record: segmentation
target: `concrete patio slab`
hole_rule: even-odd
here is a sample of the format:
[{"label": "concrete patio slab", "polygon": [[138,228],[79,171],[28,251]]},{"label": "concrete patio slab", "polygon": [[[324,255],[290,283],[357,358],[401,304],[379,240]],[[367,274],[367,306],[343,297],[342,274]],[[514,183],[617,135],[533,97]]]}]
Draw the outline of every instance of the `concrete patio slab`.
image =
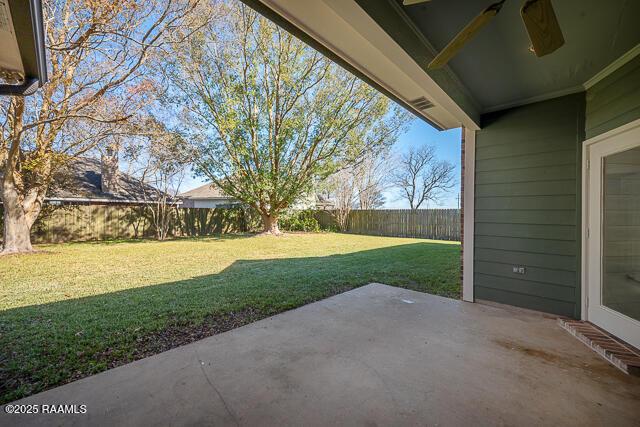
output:
[{"label": "concrete patio slab", "polygon": [[379,284],[373,284],[97,375],[15,402],[22,404],[86,404],[87,414],[68,415],[0,415],[2,425],[407,425],[637,425],[640,421],[640,379],[627,376],[602,359],[559,327],[553,317],[513,307],[466,303]]}]

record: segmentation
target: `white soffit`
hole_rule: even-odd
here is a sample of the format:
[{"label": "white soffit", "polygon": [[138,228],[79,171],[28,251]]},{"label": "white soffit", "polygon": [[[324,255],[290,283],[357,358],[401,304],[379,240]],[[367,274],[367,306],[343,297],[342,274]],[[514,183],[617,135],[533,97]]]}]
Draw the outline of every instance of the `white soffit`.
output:
[{"label": "white soffit", "polygon": [[415,110],[418,114],[437,124],[444,129],[456,128],[461,126],[476,130],[480,127],[455,103],[377,23],[352,0],[316,0],[310,1],[288,0],[259,0],[264,4],[367,76],[394,95],[408,104],[419,97],[425,97],[435,105],[425,110]]}]

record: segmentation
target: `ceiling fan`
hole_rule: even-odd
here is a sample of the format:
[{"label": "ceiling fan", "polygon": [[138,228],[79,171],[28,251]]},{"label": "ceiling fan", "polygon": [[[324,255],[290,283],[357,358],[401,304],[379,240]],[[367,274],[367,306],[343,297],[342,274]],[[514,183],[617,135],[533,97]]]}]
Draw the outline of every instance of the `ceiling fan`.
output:
[{"label": "ceiling fan", "polygon": [[[539,57],[552,53],[564,44],[564,38],[550,0],[526,0],[521,9],[520,13],[531,42],[531,50]],[[499,13],[506,0],[500,0],[490,5],[464,27],[428,65],[429,70],[443,67],[447,62],[457,54],[460,49]],[[426,2],[432,0],[403,0],[403,5],[407,6]]]}]

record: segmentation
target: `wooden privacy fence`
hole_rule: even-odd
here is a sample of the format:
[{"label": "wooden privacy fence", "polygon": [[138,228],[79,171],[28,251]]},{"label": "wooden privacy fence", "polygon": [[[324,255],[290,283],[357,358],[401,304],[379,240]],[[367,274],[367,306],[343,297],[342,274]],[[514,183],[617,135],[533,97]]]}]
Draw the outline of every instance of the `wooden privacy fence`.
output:
[{"label": "wooden privacy fence", "polygon": [[[45,205],[46,207],[32,229],[32,240],[38,243],[52,243],[76,241],[154,237],[155,233],[148,209],[143,206],[117,205],[73,205],[57,206]],[[408,210],[354,210],[349,213],[346,233],[399,237],[412,237],[460,241],[460,211],[456,209],[436,209]],[[202,236],[222,233],[243,232],[254,230],[259,226],[259,218],[249,210],[241,207],[204,209],[194,208],[178,208],[173,210],[169,236]],[[316,211],[315,216],[322,229],[338,229],[332,211]],[[2,205],[0,205],[0,239],[2,231]]]},{"label": "wooden privacy fence", "polygon": [[[459,241],[461,237],[460,218],[460,209],[420,209],[416,210],[404,209],[402,210],[353,210],[349,213],[346,232],[358,234],[400,237],[411,237]],[[336,224],[331,211],[319,211],[317,218],[323,228]]]},{"label": "wooden privacy fence", "polygon": [[[32,241],[39,243],[53,243],[77,241],[155,237],[155,230],[149,216],[148,208],[140,205],[73,205],[57,206],[45,205],[46,207],[32,229]],[[177,208],[172,211],[170,236],[195,236],[248,231],[255,221],[254,215],[242,208],[214,208],[210,209]],[[0,204],[0,222],[3,208]],[[0,223],[0,238],[2,233],[2,228]]]}]

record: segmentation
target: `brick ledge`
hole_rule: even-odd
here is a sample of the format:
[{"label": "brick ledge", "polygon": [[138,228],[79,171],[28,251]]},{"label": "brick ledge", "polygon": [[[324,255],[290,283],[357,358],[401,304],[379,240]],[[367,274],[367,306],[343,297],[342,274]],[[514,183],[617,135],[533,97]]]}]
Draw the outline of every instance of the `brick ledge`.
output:
[{"label": "brick ledge", "polygon": [[602,330],[589,322],[558,318],[559,325],[613,365],[627,374],[640,377],[640,351],[626,343],[619,340],[610,334]]}]

